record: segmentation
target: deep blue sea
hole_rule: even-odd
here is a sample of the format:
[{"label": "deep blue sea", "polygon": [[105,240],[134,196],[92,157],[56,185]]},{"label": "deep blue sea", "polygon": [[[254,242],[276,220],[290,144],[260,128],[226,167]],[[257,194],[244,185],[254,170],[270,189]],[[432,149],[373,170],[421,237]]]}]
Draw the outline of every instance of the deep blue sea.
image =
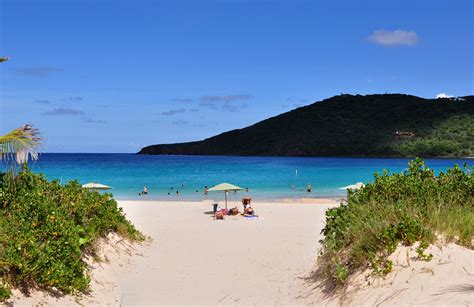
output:
[{"label": "deep blue sea", "polygon": [[[245,188],[249,188],[249,192],[230,193],[229,197],[236,199],[246,195],[261,199],[313,197],[337,197],[346,195],[346,191],[338,188],[358,182],[372,182],[374,173],[381,172],[385,169],[391,172],[400,172],[407,168],[409,159],[355,158],[313,158],[267,157],[205,156],[155,156],[128,154],[42,154],[38,161],[31,163],[31,168],[36,172],[42,172],[50,179],[59,179],[62,183],[75,178],[82,184],[90,182],[98,182],[114,187],[110,191],[118,199],[137,199],[200,200],[204,198],[203,189],[225,181]],[[442,171],[456,163],[460,165],[466,163],[472,167],[474,160],[460,159],[426,159],[426,165],[437,171]],[[138,196],[144,185],[149,188],[149,196]],[[305,192],[308,182],[314,190],[310,193]],[[213,198],[215,194],[209,193],[208,197]],[[215,195],[216,199],[222,195]]]}]

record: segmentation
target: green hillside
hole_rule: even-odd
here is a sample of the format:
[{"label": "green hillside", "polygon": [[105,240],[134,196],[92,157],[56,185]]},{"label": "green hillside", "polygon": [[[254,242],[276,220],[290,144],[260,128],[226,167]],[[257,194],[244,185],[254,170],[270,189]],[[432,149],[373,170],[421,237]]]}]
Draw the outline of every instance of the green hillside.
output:
[{"label": "green hillside", "polygon": [[281,156],[412,156],[435,157],[461,157],[474,156],[474,96],[468,96],[457,99],[426,99],[408,95],[396,94],[385,94],[381,95],[339,95],[265,120],[248,127],[227,132],[201,141],[184,143],[153,145],[145,147],[138,154],[224,155]]}]

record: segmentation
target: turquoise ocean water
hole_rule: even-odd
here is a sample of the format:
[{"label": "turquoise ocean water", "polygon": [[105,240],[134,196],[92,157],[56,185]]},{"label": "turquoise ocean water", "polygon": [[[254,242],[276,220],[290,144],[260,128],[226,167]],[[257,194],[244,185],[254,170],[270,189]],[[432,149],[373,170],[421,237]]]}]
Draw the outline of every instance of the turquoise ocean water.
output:
[{"label": "turquoise ocean water", "polygon": [[[191,156],[152,156],[128,154],[42,154],[38,161],[31,163],[31,168],[36,172],[42,172],[50,179],[59,179],[62,183],[75,178],[82,184],[90,182],[99,182],[113,187],[111,191],[117,199],[201,200],[205,198],[203,191],[205,185],[209,187],[222,182],[229,182],[244,188],[249,188],[249,192],[230,193],[230,199],[237,199],[248,195],[256,199],[295,198],[306,197],[342,197],[347,193],[339,188],[360,181],[365,183],[372,181],[374,172],[382,172],[384,168],[391,172],[400,172],[407,168],[408,159],[339,158],[299,158],[277,157]],[[465,159],[427,159],[426,164],[437,171],[442,171],[456,163],[461,165],[466,162],[469,166],[474,166],[474,161]],[[149,190],[149,196],[137,196],[145,184]],[[213,192],[206,197],[213,199],[223,198],[219,193]],[[308,194],[305,190],[309,182],[314,190]]]}]

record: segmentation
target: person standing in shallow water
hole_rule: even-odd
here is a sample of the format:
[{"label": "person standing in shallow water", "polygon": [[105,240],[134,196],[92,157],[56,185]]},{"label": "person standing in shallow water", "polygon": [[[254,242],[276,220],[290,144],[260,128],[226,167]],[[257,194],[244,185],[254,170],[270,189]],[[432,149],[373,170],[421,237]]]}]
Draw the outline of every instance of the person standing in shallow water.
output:
[{"label": "person standing in shallow water", "polygon": [[146,186],[144,186],[142,192],[138,193],[139,197],[141,195],[147,195],[148,194],[148,190]]},{"label": "person standing in shallow water", "polygon": [[310,184],[308,183],[307,187],[307,191],[308,193],[311,192],[312,188]]}]

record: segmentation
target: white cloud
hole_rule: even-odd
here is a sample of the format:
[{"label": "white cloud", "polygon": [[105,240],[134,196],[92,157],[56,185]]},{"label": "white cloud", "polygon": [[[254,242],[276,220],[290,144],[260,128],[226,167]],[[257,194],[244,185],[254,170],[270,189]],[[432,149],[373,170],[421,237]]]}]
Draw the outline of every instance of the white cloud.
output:
[{"label": "white cloud", "polygon": [[447,98],[454,98],[454,96],[446,94],[447,93],[440,93],[436,95],[437,100],[438,99]]},{"label": "white cloud", "polygon": [[391,31],[381,29],[383,30],[378,30],[373,32],[369,37],[369,41],[373,43],[378,45],[387,47],[400,45],[409,46],[414,46],[418,44],[419,40],[417,33],[413,31],[397,30]]}]

